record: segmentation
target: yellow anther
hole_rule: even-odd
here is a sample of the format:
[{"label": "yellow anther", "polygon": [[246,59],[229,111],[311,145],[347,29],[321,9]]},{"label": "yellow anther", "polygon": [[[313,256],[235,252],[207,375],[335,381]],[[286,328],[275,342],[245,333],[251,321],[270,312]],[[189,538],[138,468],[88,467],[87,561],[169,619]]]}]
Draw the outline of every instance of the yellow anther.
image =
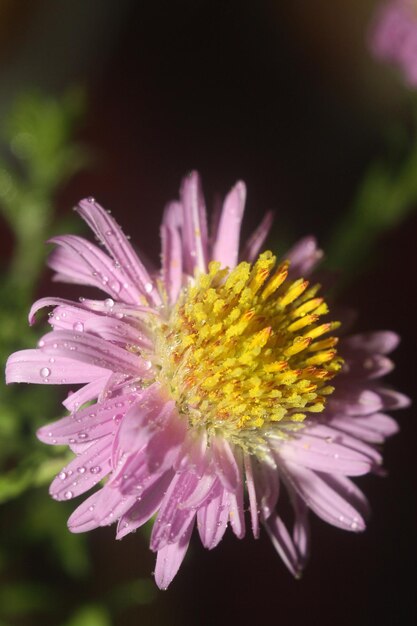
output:
[{"label": "yellow anther", "polygon": [[294,282],[288,289],[286,293],[278,300],[279,305],[283,308],[287,306],[297,299],[306,289],[309,283],[307,280],[299,279]]},{"label": "yellow anther", "polygon": [[307,326],[309,326],[313,323],[317,322],[319,316],[315,314],[309,314],[302,317],[290,324],[286,329],[290,332],[294,332],[298,331]]},{"label": "yellow anther", "polygon": [[297,337],[291,345],[282,352],[286,357],[290,357],[295,355],[306,349],[310,344],[312,340],[310,337]]},{"label": "yellow anther", "polygon": [[292,320],[296,318],[301,317],[313,311],[323,303],[323,298],[313,298],[305,302],[292,311],[289,316]]},{"label": "yellow anther", "polygon": [[263,291],[260,298],[264,301],[276,291],[283,284],[286,279],[288,275],[289,262],[286,261],[278,267],[276,272],[270,279]]}]

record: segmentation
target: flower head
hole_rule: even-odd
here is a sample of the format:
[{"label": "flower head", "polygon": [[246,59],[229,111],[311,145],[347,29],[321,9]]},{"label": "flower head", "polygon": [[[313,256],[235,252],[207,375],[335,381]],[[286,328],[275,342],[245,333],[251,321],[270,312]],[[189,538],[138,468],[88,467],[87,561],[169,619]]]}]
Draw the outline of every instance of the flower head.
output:
[{"label": "flower head", "polygon": [[414,0],[390,0],[379,7],[373,22],[370,34],[370,45],[375,57],[383,61],[390,62],[401,70],[408,85],[413,88],[417,87],[417,7]]},{"label": "flower head", "polygon": [[[257,537],[262,523],[281,557],[294,576],[300,574],[308,555],[308,508],[332,525],[353,531],[363,531],[368,508],[365,497],[349,477],[381,470],[381,457],[374,445],[398,430],[395,422],[381,411],[405,406],[407,398],[375,382],[393,367],[386,355],[397,346],[398,337],[392,332],[376,332],[344,338],[337,337],[338,321],[333,321],[319,285],[310,277],[321,255],[312,237],[300,241],[280,263],[271,252],[259,253],[272,221],[269,213],[239,253],[239,235],[245,200],[245,185],[240,182],[229,192],[212,233],[208,235],[205,208],[198,174],[192,173],[183,182],[179,201],[167,206],[162,223],[162,270],[156,275],[147,270],[112,217],[91,198],[80,202],[77,209],[108,253],[82,238],[70,235],[53,238],[56,248],[49,261],[58,279],[96,287],[106,292],[106,299],[75,302],[54,298],[41,299],[32,306],[30,322],[41,307],[54,307],[48,319],[53,329],[40,340],[37,349],[17,352],[8,359],[7,382],[83,385],[62,403],[71,414],[40,429],[37,436],[46,444],[69,445],[76,457],[52,482],[50,491],[55,500],[70,499],[101,483],[98,489],[74,511],[67,524],[76,533],[117,522],[117,538],[122,538],[155,516],[150,546],[157,554],[155,573],[157,585],[166,589],[183,561],[195,523],[204,547],[213,548],[220,542],[228,524],[239,539],[245,535],[245,507],[248,502],[253,535]],[[281,483],[287,489],[295,513],[291,531],[280,516],[278,502]]]}]

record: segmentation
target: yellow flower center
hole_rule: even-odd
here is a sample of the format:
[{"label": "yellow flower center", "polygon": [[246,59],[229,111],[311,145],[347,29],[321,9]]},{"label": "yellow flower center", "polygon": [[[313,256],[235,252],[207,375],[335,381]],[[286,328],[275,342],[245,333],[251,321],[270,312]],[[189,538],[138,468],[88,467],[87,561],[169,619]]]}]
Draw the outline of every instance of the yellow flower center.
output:
[{"label": "yellow flower center", "polygon": [[275,269],[276,259],[271,252],[264,252],[253,266],[243,261],[234,270],[222,269],[217,261],[210,263],[208,273],[196,275],[194,283],[183,291],[168,320],[158,331],[157,352],[161,369],[158,377],[169,389],[181,414],[186,416],[191,427],[205,428],[209,435],[221,434],[232,442],[252,451],[263,436],[272,430],[280,436],[300,425],[308,413],[319,413],[325,408],[326,396],[334,390],[328,383],[340,369],[342,361],[336,352],[337,337],[322,337],[339,326],[334,322],[320,323],[319,317],[328,313],[328,306],[317,294],[320,285],[311,286],[303,279],[287,281],[289,262],[284,262]]}]

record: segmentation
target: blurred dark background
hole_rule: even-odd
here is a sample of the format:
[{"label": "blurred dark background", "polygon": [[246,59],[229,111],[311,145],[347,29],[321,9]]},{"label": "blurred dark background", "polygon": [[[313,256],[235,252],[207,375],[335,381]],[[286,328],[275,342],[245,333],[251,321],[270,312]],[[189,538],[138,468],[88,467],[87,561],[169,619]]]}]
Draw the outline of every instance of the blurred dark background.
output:
[{"label": "blurred dark background", "polygon": [[[55,96],[74,83],[86,87],[88,107],[79,137],[94,153],[92,166],[72,179],[55,199],[62,216],[82,197],[92,194],[113,213],[148,257],[158,262],[160,215],[165,202],[177,195],[181,177],[191,168],[201,171],[208,204],[240,178],[248,184],[248,203],[244,229],[247,234],[267,208],[277,210],[270,246],[314,232],[324,246],[338,220],[352,202],[368,164],[388,149],[391,133],[410,127],[416,107],[397,74],[372,59],[366,45],[367,27],[377,2],[369,0],[294,0],[290,1],[184,0],[143,2],[132,0],[34,0],[30,2],[0,1],[0,116],[4,114],[17,94],[32,87]],[[359,481],[372,502],[373,516],[366,534],[352,536],[312,518],[312,558],[302,581],[293,581],[266,538],[237,541],[230,532],[213,553],[203,550],[196,536],[181,571],[167,592],[158,592],[151,604],[128,609],[115,618],[116,626],[151,625],[203,626],[275,622],[286,625],[361,626],[415,623],[415,420],[413,408],[398,414],[402,432],[386,445],[385,458],[388,478],[367,477]],[[393,328],[404,340],[395,356],[398,366],[388,382],[412,396],[416,384],[415,251],[416,214],[379,239],[370,260],[341,297],[345,303],[360,310],[356,329]],[[150,575],[154,559],[140,533],[115,543],[113,528],[95,531],[89,539],[95,569],[84,587],[84,599],[104,596],[116,583]],[[9,576],[31,575],[52,586],[58,584],[50,560],[21,554]],[[21,618],[15,624],[55,624],[35,615]],[[11,248],[10,236],[5,225],[2,229],[3,259]],[[40,294],[66,293],[64,287],[41,286]]]}]

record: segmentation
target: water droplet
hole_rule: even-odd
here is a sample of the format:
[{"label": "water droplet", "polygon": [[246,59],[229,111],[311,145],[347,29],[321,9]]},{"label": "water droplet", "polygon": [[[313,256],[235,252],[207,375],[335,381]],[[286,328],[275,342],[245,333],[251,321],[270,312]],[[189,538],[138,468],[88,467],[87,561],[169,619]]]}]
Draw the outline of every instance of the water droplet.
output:
[{"label": "water droplet", "polygon": [[42,378],[46,378],[51,375],[51,370],[49,368],[45,367],[43,367],[40,371],[40,375]]},{"label": "water droplet", "polygon": [[49,363],[53,364],[55,361],[55,360],[52,356],[49,360]]},{"label": "water droplet", "polygon": [[112,290],[113,291],[118,294],[120,292],[121,288],[121,284],[117,281],[113,281],[110,283],[110,287]]},{"label": "water droplet", "polygon": [[45,344],[44,340],[42,338],[40,341],[39,339],[38,346],[40,348],[42,348]]},{"label": "water droplet", "polygon": [[95,202],[95,198],[92,196],[88,196],[87,200],[90,204],[94,204]]},{"label": "water droplet", "polygon": [[79,332],[83,332],[84,330],[84,325],[81,321],[74,323],[73,328],[74,331]]},{"label": "water droplet", "polygon": [[86,468],[82,466],[78,468],[77,471],[80,474],[84,474],[86,470]]},{"label": "water droplet", "polygon": [[108,308],[112,308],[114,305],[115,304],[113,299],[112,298],[108,298],[104,300],[104,305]]},{"label": "water droplet", "polygon": [[67,474],[63,471],[61,472],[60,472],[58,476],[59,476],[60,480],[65,480],[67,476]]},{"label": "water droplet", "polygon": [[90,469],[90,473],[95,474],[101,473],[102,469],[100,466],[95,466],[91,468]]},{"label": "water droplet", "polygon": [[78,438],[82,440],[84,440],[88,438],[88,434],[85,432],[82,432],[78,433]]},{"label": "water droplet", "polygon": [[145,289],[146,293],[150,294],[153,290],[153,284],[149,282],[145,284]]},{"label": "water droplet", "polygon": [[73,496],[73,492],[71,491],[67,491],[66,493],[65,491],[64,497],[67,499],[71,499]]}]

